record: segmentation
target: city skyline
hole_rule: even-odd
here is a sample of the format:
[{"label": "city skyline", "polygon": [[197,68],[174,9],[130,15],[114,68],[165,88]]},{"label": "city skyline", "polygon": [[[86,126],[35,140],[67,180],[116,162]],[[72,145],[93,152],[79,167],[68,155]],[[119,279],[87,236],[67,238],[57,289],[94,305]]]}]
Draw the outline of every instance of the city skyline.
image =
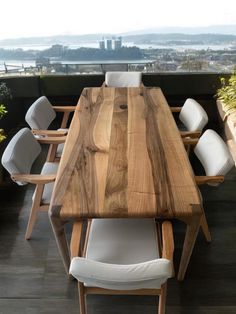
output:
[{"label": "city skyline", "polygon": [[223,4],[213,0],[208,1],[200,0],[196,3],[185,0],[158,2],[155,0],[146,0],[143,6],[132,1],[121,0],[117,4],[107,0],[79,2],[76,0],[69,0],[65,3],[61,1],[55,2],[43,0],[36,6],[31,0],[25,0],[19,1],[14,0],[1,3],[1,23],[5,27],[1,29],[0,39],[27,37],[66,35],[103,33],[119,34],[131,32],[138,30],[171,27],[204,27],[212,25],[229,25],[236,24],[236,18],[235,14],[236,4],[235,0],[225,0]]}]

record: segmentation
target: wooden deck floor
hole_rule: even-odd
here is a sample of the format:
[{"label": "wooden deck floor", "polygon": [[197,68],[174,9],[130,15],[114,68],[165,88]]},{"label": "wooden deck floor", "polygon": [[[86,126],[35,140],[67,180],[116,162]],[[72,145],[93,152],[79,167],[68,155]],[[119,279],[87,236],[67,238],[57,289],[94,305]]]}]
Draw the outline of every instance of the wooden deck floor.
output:
[{"label": "wooden deck floor", "polygon": [[[70,314],[79,313],[77,289],[76,281],[69,280],[66,275],[58,252],[47,214],[41,213],[30,241],[25,241],[24,237],[33,191],[32,187],[19,187],[15,185],[0,188],[0,314],[32,314],[41,313]],[[178,282],[174,279],[169,280],[167,299],[167,314],[236,314],[236,173],[234,169],[227,177],[225,182],[218,187],[205,187],[201,188],[204,200],[204,206],[213,240],[211,244],[206,243],[200,231],[184,282]],[[88,296],[88,314],[138,314],[142,313],[149,314],[156,313],[156,298],[152,297],[100,296]],[[175,264],[178,265],[185,231],[183,223],[174,221],[175,239]]]}]

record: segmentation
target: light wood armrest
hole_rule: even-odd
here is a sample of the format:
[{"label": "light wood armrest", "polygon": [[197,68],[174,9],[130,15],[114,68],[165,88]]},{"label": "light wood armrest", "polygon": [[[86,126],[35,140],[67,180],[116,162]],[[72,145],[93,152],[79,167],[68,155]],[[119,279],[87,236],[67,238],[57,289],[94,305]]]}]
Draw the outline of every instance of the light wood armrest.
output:
[{"label": "light wood armrest", "polygon": [[182,138],[188,137],[193,138],[199,138],[201,134],[201,131],[180,131],[180,134]]},{"label": "light wood armrest", "polygon": [[51,137],[48,136],[48,137],[37,138],[37,141],[42,144],[60,144],[65,142],[66,138],[66,136],[54,137],[53,136]]},{"label": "light wood armrest", "polygon": [[55,111],[58,112],[71,112],[75,111],[76,106],[52,106]]},{"label": "light wood armrest", "polygon": [[67,135],[68,131],[66,130],[42,130],[32,129],[32,133],[35,135],[46,136],[57,137],[58,135],[58,137]]},{"label": "light wood armrest", "polygon": [[197,138],[182,138],[184,145],[196,146],[196,144],[197,144],[199,139]]},{"label": "light wood armrest", "polygon": [[183,107],[171,107],[170,105],[170,108],[171,112],[175,113],[176,112],[180,112],[182,108]]},{"label": "light wood armrest", "polygon": [[170,221],[164,221],[162,224],[162,237],[163,245],[162,258],[165,258],[172,261],[173,259],[174,249],[174,245],[173,230],[172,225]]},{"label": "light wood armrest", "polygon": [[56,177],[56,174],[45,175],[39,174],[13,174],[12,173],[11,178],[13,181],[17,181],[26,182],[34,184],[44,184],[49,183],[55,181]]},{"label": "light wood armrest", "polygon": [[224,176],[222,175],[218,175],[220,176],[195,176],[195,178],[197,185],[201,185],[211,183],[222,183],[224,180]]}]

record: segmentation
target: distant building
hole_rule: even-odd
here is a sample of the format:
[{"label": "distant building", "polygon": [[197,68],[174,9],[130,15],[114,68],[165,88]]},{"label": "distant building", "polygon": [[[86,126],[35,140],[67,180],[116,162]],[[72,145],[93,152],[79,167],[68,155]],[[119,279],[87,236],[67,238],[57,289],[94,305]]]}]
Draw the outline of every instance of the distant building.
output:
[{"label": "distant building", "polygon": [[113,43],[114,41],[114,50],[116,50],[121,49],[122,45],[122,39],[123,38],[119,37],[115,39],[114,39]]},{"label": "distant building", "polygon": [[108,50],[112,50],[112,40],[110,39],[106,39],[106,49]]},{"label": "distant building", "polygon": [[113,38],[108,38],[104,39],[103,37],[103,39],[99,41],[99,48],[103,50],[105,49],[108,50],[117,50],[121,49],[122,45],[122,37],[111,37]]},{"label": "distant building", "polygon": [[105,50],[105,40],[103,39],[99,41],[99,48],[103,50]]}]

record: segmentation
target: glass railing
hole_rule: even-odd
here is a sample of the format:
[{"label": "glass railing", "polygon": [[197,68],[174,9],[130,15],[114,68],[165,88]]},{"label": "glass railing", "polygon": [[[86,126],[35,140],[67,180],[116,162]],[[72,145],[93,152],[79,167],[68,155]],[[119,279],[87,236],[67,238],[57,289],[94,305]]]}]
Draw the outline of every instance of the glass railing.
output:
[{"label": "glass railing", "polygon": [[193,72],[206,73],[232,73],[236,67],[236,63],[231,62],[225,63],[213,61],[187,60],[179,64],[176,62],[170,61],[166,62],[155,60],[123,60],[121,61],[87,61],[81,62],[59,61],[43,63],[37,63],[34,61],[18,62],[20,61],[12,61],[0,63],[0,76],[23,75],[29,76],[30,75],[64,75],[103,74],[108,71],[140,71],[144,73],[189,73]]}]

